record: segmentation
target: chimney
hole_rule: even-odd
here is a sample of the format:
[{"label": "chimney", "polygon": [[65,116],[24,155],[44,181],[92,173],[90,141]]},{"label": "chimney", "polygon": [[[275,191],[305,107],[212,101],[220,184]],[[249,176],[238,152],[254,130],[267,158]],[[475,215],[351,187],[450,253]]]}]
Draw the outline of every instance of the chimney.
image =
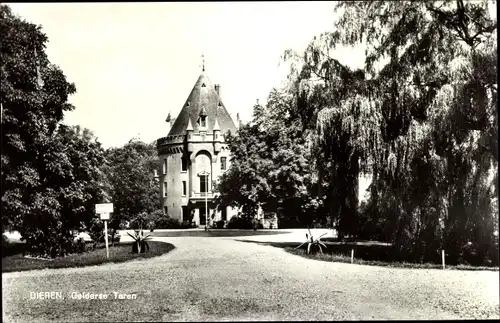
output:
[{"label": "chimney", "polygon": [[214,86],[216,91],[219,96],[220,96],[220,86],[221,85],[217,84]]},{"label": "chimney", "polygon": [[242,125],[241,124],[239,113],[238,112],[236,116],[237,120],[237,126],[238,128]]}]

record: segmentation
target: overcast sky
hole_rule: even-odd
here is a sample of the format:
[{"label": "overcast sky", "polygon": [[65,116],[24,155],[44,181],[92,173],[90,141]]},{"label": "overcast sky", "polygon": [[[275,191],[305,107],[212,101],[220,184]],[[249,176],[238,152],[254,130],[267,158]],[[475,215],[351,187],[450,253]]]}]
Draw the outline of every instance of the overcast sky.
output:
[{"label": "overcast sky", "polygon": [[[66,114],[65,123],[78,124],[92,130],[105,147],[121,145],[139,134],[141,140],[148,142],[167,135],[166,118],[169,112],[174,116],[180,111],[201,71],[201,54],[205,56],[206,72],[212,82],[221,84],[221,97],[234,120],[237,112],[245,122],[250,119],[253,106],[258,98],[264,104],[270,89],[279,85],[286,75],[286,65],[279,67],[280,57],[287,48],[302,51],[314,36],[333,28],[333,2],[264,2],[158,3],[71,3],[9,4],[14,12],[29,21],[41,25],[49,40],[46,50],[50,60],[61,67],[70,81],[76,83],[77,93],[69,99],[76,107],[75,111]],[[356,60],[356,56],[348,55],[348,60]]]}]

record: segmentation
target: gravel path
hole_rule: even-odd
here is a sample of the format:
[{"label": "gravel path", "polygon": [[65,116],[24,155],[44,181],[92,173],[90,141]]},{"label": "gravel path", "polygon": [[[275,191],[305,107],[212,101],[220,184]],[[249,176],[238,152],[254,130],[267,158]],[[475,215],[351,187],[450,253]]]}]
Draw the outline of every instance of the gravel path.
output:
[{"label": "gravel path", "polygon": [[[154,239],[170,242],[176,246],[175,250],[166,255],[150,259],[91,267],[8,273],[2,275],[3,309],[4,322],[77,321],[156,321],[287,320],[351,320],[499,318],[499,272],[422,269],[405,269],[323,262],[292,255],[279,248],[236,241],[241,238],[168,237]],[[68,295],[72,291],[103,293],[121,292],[138,294],[136,300],[72,300]],[[242,240],[269,241],[286,241],[295,239],[304,234],[295,232],[289,235],[241,237]],[[62,291],[65,300],[31,300],[30,292]]]}]

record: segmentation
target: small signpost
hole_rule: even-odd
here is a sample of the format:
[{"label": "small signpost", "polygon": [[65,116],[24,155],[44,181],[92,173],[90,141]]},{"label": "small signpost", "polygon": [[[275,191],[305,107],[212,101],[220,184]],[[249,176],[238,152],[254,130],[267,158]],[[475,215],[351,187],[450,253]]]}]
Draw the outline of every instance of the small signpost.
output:
[{"label": "small signpost", "polygon": [[113,203],[104,203],[102,204],[97,204],[95,205],[96,209],[96,213],[100,215],[101,220],[104,221],[105,229],[105,234],[106,254],[107,258],[109,258],[108,236],[107,222],[110,218],[110,213],[113,213]]}]

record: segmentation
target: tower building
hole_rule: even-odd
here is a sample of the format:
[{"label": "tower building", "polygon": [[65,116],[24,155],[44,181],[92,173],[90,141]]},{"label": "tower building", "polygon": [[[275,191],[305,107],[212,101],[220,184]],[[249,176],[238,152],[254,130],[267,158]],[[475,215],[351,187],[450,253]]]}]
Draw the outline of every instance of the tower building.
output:
[{"label": "tower building", "polygon": [[229,220],[237,211],[229,207],[219,212],[215,210],[214,197],[214,184],[216,179],[228,169],[230,161],[229,151],[224,136],[229,131],[234,134],[237,128],[221,99],[220,85],[213,85],[207,76],[204,67],[202,71],[177,117],[173,120],[170,116],[166,119],[171,125],[168,135],[157,140],[157,148],[161,163],[159,178],[161,197],[161,204],[165,214],[182,221],[190,219],[203,227],[206,223],[206,213],[210,221]]}]

